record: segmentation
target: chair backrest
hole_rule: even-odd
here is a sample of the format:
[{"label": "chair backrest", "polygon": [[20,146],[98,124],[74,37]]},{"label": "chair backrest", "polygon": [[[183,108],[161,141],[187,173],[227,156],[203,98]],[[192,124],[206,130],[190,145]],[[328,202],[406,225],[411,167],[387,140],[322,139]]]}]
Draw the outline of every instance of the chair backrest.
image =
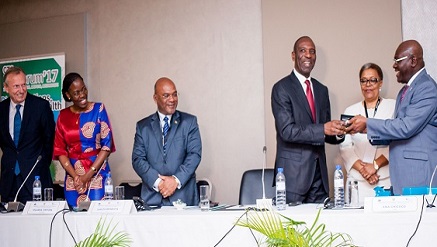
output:
[{"label": "chair backrest", "polygon": [[142,184],[141,182],[137,183],[122,182],[121,184],[120,182],[120,186],[124,186],[125,190],[125,199],[131,199],[135,196],[141,197],[141,190]]},{"label": "chair backrest", "polygon": [[[262,169],[256,169],[252,170],[245,171],[242,177],[240,188],[239,199],[239,205],[247,205],[256,204],[256,199],[261,199],[263,195],[262,182]],[[265,175],[264,179],[265,183],[265,194],[266,198],[274,199],[276,192],[275,187],[272,186],[274,175],[274,169],[268,168],[270,169],[265,169]]]}]

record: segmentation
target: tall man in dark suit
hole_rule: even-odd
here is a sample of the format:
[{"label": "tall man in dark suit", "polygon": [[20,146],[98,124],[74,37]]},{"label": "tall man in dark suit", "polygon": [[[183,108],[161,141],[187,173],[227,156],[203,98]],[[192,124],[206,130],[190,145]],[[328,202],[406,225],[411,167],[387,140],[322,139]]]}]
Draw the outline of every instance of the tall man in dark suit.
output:
[{"label": "tall man in dark suit", "polygon": [[143,179],[141,197],[147,204],[169,206],[174,201],[180,199],[188,205],[198,205],[199,199],[196,184],[196,179],[195,172],[201,160],[201,149],[202,151],[201,139],[196,117],[187,113],[181,112],[176,110],[178,103],[178,93],[174,83],[168,78],[163,77],[157,80],[155,87],[155,92],[153,98],[157,105],[158,111],[147,117],[139,121],[136,126],[136,131],[132,156],[132,161],[133,167],[138,175]]},{"label": "tall man in dark suit", "polygon": [[[35,174],[39,176],[42,184],[42,189],[52,187],[52,180],[49,169],[52,159],[55,124],[53,114],[49,102],[39,97],[27,93],[26,76],[23,70],[18,67],[11,67],[4,73],[4,89],[10,96],[0,103],[0,144],[3,154],[1,160],[0,194],[2,202],[6,202],[13,201],[18,189],[34,165],[39,155],[43,158],[36,166],[25,184],[18,195],[18,201],[24,203],[32,199],[33,183]],[[21,121],[21,127],[17,127],[17,121]]]},{"label": "tall man in dark suit", "polygon": [[311,78],[310,74],[316,62],[316,47],[310,37],[303,36],[296,41],[291,55],[294,62],[294,69],[291,74],[285,77],[275,84],[272,90],[271,101],[277,135],[277,149],[275,165],[275,171],[279,167],[283,167],[286,180],[286,192],[287,202],[302,202],[306,203],[321,202],[329,196],[329,182],[326,163],[325,142],[337,144],[343,141],[344,127],[342,121],[336,120],[331,121],[330,100],[329,102],[328,88],[315,79]]},{"label": "tall man in dark suit", "polygon": [[390,178],[394,191],[396,195],[402,194],[402,189],[406,187],[427,187],[432,182],[433,187],[437,186],[437,177],[431,181],[433,172],[437,164],[437,85],[435,80],[426,72],[422,46],[415,40],[406,40],[399,45],[395,53],[393,66],[398,82],[405,85],[399,92],[397,97],[394,118],[386,120],[368,119],[362,116],[356,116],[350,121],[352,125],[346,130],[351,133],[367,132],[367,137],[372,144],[389,144]]}]

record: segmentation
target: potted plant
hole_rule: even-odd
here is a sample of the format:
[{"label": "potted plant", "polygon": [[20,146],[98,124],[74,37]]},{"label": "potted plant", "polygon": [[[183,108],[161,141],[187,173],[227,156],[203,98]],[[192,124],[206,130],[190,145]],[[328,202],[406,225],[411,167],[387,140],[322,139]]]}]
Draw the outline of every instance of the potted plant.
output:
[{"label": "potted plant", "polygon": [[333,246],[337,247],[344,246],[355,246],[351,237],[345,233],[332,233],[326,229],[326,224],[317,224],[320,214],[320,209],[313,223],[308,229],[305,222],[296,221],[292,219],[280,214],[276,211],[270,210],[262,210],[260,211],[247,211],[247,217],[241,217],[236,223],[236,225],[249,228],[258,232],[265,236],[265,240],[261,240],[257,241],[259,246],[264,245],[271,247],[322,247]]},{"label": "potted plant", "polygon": [[111,228],[112,219],[107,226],[106,223],[106,218],[102,221],[102,217],[98,223],[96,227],[95,232],[93,233],[84,240],[76,244],[75,247],[129,247],[131,242],[132,242],[127,232],[120,232],[114,233],[115,227],[116,229],[117,223]]}]

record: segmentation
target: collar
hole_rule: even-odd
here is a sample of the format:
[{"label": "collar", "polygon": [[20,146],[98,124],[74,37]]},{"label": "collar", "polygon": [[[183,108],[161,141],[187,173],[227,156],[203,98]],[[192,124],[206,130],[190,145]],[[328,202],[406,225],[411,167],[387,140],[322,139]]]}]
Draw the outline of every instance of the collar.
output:
[{"label": "collar", "polygon": [[406,85],[411,86],[412,82],[413,82],[420,72],[421,72],[426,68],[424,67],[421,69],[412,76]]},{"label": "collar", "polygon": [[297,78],[303,87],[304,84],[305,86],[305,81],[307,80],[311,81],[311,76],[307,78],[301,74],[295,69],[293,69],[293,71],[295,74]]},{"label": "collar", "polygon": [[[16,105],[19,105],[15,103],[11,100],[10,101],[10,109],[14,109],[14,110],[16,109]],[[23,102],[19,103],[22,107],[20,109],[21,112],[21,109],[24,109],[25,101],[25,99]]]},{"label": "collar", "polygon": [[166,116],[168,117],[168,121],[170,124],[172,117],[172,115],[165,115],[158,111],[157,111],[160,121],[161,122],[165,121],[164,120],[164,117]]}]

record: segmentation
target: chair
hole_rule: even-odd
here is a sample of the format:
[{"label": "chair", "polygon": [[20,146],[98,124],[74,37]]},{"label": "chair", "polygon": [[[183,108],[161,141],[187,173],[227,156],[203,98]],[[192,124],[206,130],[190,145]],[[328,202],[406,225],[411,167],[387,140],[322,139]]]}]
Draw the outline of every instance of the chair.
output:
[{"label": "chair", "polygon": [[134,196],[141,197],[141,194],[142,182],[134,181],[127,181],[120,183],[120,186],[124,186],[125,190],[125,199],[133,199]]},{"label": "chair", "polygon": [[[256,204],[256,199],[262,199],[263,195],[262,182],[262,169],[255,169],[251,170],[245,171],[242,177],[240,188],[239,199],[239,205],[251,205]],[[265,169],[264,184],[265,182],[265,194],[266,198],[270,198],[272,199],[275,197],[276,191],[272,184],[274,177],[274,169]]]}]

